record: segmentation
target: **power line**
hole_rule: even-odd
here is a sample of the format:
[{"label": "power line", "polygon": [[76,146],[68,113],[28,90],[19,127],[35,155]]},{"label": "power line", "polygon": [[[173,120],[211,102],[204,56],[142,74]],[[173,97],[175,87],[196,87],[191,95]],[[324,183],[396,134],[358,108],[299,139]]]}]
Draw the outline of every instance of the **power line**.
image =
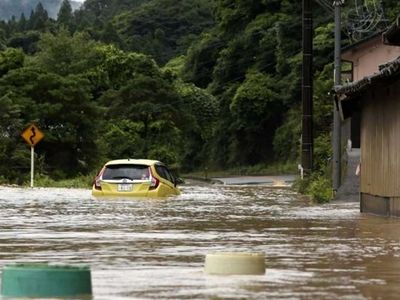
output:
[{"label": "power line", "polygon": [[361,4],[358,0],[354,0],[354,4],[353,7],[349,7],[345,15],[344,21],[347,34],[354,42],[364,37],[383,30],[388,26],[388,21],[385,15],[382,3],[380,0],[379,3],[375,0],[371,2],[364,0]]}]

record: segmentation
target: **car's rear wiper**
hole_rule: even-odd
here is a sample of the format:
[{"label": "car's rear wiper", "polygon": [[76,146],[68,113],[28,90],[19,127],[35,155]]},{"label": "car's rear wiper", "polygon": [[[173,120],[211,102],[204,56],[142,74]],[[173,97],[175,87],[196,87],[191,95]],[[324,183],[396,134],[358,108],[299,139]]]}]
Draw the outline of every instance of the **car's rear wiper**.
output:
[{"label": "car's rear wiper", "polygon": [[114,179],[126,179],[133,180],[135,179],[127,176],[115,176],[111,178]]}]

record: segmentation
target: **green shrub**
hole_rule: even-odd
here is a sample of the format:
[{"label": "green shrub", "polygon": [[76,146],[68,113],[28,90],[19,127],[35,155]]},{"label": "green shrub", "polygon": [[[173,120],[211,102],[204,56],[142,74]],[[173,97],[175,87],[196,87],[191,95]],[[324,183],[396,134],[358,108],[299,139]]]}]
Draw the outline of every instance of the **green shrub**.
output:
[{"label": "green shrub", "polygon": [[320,175],[316,175],[310,179],[310,183],[306,189],[306,194],[310,195],[312,198],[313,202],[318,203],[324,203],[329,202],[332,198],[332,189],[330,180],[329,180],[324,176]]},{"label": "green shrub", "polygon": [[301,194],[306,194],[306,192],[309,186],[311,181],[310,178],[306,177],[307,178],[301,179],[300,177],[293,183],[292,187],[295,191]]},{"label": "green shrub", "polygon": [[311,176],[296,180],[293,186],[294,190],[301,194],[311,196],[312,202],[317,203],[326,203],[333,199],[331,181],[327,178],[327,174],[317,173],[311,174]]},{"label": "green shrub", "polygon": [[92,184],[93,178],[96,176],[92,175],[87,175],[85,176],[81,175],[75,178],[59,180],[55,180],[50,177],[46,175],[40,174],[39,174],[35,176],[34,185],[38,187],[50,187],[73,188],[90,188]]}]

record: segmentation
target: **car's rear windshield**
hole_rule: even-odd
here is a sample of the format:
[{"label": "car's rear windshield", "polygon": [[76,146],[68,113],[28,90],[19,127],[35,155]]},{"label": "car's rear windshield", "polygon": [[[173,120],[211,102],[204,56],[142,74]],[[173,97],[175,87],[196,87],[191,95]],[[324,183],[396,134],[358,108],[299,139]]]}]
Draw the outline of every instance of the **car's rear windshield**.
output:
[{"label": "car's rear windshield", "polygon": [[105,180],[116,180],[121,179],[140,180],[144,180],[149,179],[149,170],[148,166],[144,165],[122,164],[116,165],[107,165],[102,177]]}]

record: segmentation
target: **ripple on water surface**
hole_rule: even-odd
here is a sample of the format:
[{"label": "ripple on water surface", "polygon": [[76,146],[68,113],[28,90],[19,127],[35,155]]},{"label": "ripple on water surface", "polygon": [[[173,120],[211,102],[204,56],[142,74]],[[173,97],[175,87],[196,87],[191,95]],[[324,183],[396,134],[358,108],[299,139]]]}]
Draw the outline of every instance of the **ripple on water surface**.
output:
[{"label": "ripple on water surface", "polygon": [[[199,185],[191,184],[183,187],[182,195],[164,200],[91,200],[90,190],[68,189],[32,189],[0,187],[0,267],[14,262],[54,262],[72,264],[86,264],[91,265],[95,299],[336,299],[374,299],[381,296],[385,299],[396,299],[400,291],[400,221],[396,220],[360,215],[357,203],[340,203],[318,206],[309,204],[289,190],[269,189],[264,186],[239,186]],[[252,251],[266,253],[267,273],[263,276],[206,276],[203,272],[204,255],[213,251]]]}]

